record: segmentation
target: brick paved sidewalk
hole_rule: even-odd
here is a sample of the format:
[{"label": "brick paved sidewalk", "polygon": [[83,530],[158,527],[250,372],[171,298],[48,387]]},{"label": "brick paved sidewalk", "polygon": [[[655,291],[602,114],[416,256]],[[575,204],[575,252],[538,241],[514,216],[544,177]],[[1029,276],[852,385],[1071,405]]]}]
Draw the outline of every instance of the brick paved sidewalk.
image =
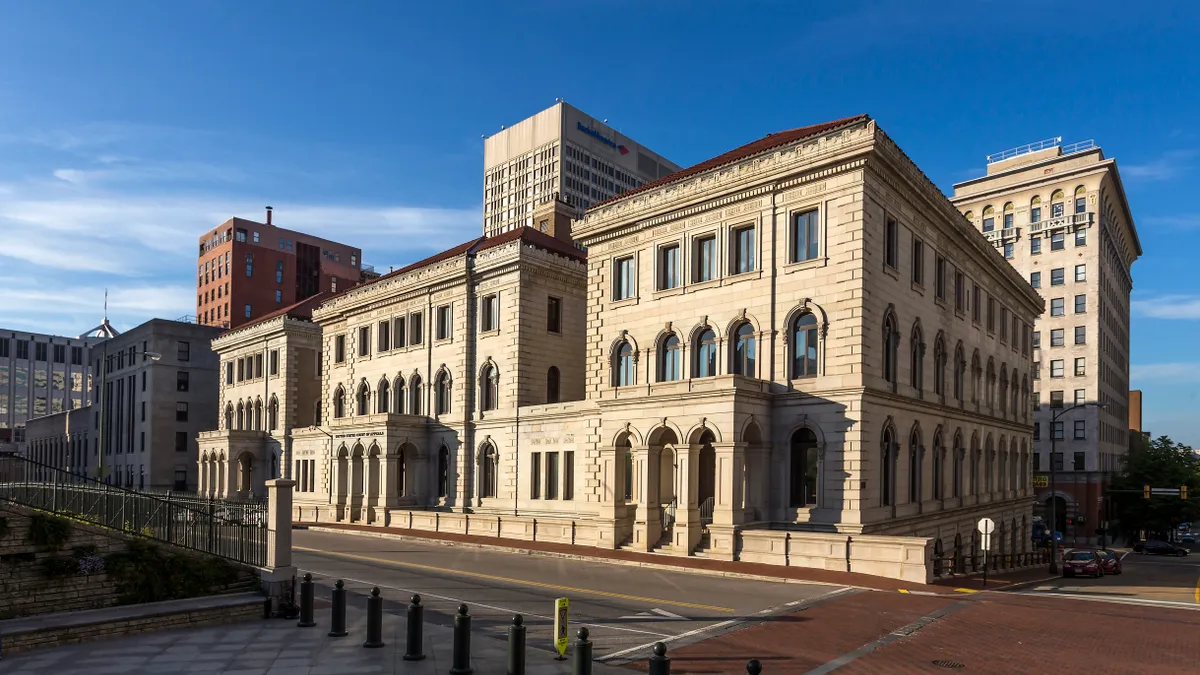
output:
[{"label": "brick paved sidewalk", "polygon": [[606,549],[558,543],[521,541],[492,537],[412,530],[401,528],[329,523],[297,523],[297,526],[326,529],[332,531],[351,532],[489,547],[503,549],[516,553],[520,552],[630,564],[675,567],[697,571],[734,576],[743,575],[802,582],[831,584],[892,591],[904,589],[929,593],[954,594],[953,588],[961,584],[931,585],[903,581],[862,574],[801,567],[787,567],[757,563],[724,561],[702,558]]}]

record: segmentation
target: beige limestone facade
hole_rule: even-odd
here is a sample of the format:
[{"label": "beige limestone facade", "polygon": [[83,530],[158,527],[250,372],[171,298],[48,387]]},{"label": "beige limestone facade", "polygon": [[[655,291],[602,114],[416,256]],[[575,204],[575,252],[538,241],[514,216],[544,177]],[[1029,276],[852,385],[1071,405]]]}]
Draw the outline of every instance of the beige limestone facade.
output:
[{"label": "beige limestone facade", "polygon": [[[1055,495],[1057,528],[1070,543],[1095,544],[1096,530],[1108,517],[1103,490],[1128,448],[1130,409],[1129,372],[1132,265],[1143,252],[1115,160],[1106,156],[1092,141],[1063,146],[1055,142],[1022,147],[989,163],[986,176],[956,184],[952,202],[1046,301],[1048,311],[1035,322],[1034,377],[1034,474],[1038,482],[1037,501],[1044,506]],[[1055,490],[1051,489],[1049,475],[1052,461],[1055,467]],[[1052,436],[1056,457],[1051,457]]]},{"label": "beige limestone facade", "polygon": [[[296,494],[296,517],[302,522],[350,522],[854,571],[918,581],[931,577],[933,556],[980,550],[975,524],[984,516],[997,522],[991,550],[1001,554],[1027,550],[1031,512],[1031,328],[1044,307],[1041,299],[870,118],[862,116],[772,135],[598,205],[570,227],[583,252],[528,227],[476,240],[336,296],[313,311],[322,339],[320,425],[290,430],[295,459],[315,458],[316,492]],[[1005,307],[1003,330],[986,331],[985,296]]]}]

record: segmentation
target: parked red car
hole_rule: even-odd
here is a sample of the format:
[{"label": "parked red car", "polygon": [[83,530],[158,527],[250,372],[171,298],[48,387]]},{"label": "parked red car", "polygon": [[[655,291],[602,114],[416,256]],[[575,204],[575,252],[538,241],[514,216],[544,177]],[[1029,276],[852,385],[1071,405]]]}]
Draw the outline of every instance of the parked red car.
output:
[{"label": "parked red car", "polygon": [[1100,564],[1105,574],[1110,574],[1117,575],[1122,574],[1122,562],[1120,557],[1112,551],[1104,550],[1096,550],[1095,552],[1100,561]]},{"label": "parked red car", "polygon": [[1079,575],[1085,575],[1099,578],[1103,576],[1105,572],[1095,551],[1089,550],[1074,550],[1067,553],[1064,558],[1063,577],[1073,577]]}]

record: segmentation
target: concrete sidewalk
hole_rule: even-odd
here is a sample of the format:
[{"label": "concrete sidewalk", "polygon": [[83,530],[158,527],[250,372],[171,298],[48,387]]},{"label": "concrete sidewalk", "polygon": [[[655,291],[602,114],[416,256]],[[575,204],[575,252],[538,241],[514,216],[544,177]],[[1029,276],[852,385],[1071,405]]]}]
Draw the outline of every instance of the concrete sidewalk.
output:
[{"label": "concrete sidewalk", "polygon": [[[347,612],[348,637],[329,638],[328,612],[318,612],[318,627],[298,629],[295,621],[271,620],[196,629],[176,630],[59,647],[17,655],[0,660],[0,675],[105,675],[123,673],[185,673],[197,675],[358,675],[363,674],[446,675],[452,664],[452,629],[426,623],[424,630],[424,661],[404,662],[406,618],[384,613],[384,648],[368,649],[361,647],[365,639],[365,610],[351,606]],[[481,675],[507,672],[507,640],[482,636],[477,629],[471,636],[473,669]],[[556,662],[551,651],[526,647],[527,674],[532,675],[570,675],[570,660]],[[628,675],[631,671],[593,663],[595,675]]]}]

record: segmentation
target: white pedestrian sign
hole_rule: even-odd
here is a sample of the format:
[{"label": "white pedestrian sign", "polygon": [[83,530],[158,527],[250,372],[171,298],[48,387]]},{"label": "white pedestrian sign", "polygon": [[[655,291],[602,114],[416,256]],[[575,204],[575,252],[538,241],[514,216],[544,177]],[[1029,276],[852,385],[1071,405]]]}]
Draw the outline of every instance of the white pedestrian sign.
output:
[{"label": "white pedestrian sign", "polygon": [[985,517],[979,520],[976,527],[982,536],[981,545],[981,549],[986,552],[991,550],[991,536],[995,529],[995,524],[992,519]]}]

